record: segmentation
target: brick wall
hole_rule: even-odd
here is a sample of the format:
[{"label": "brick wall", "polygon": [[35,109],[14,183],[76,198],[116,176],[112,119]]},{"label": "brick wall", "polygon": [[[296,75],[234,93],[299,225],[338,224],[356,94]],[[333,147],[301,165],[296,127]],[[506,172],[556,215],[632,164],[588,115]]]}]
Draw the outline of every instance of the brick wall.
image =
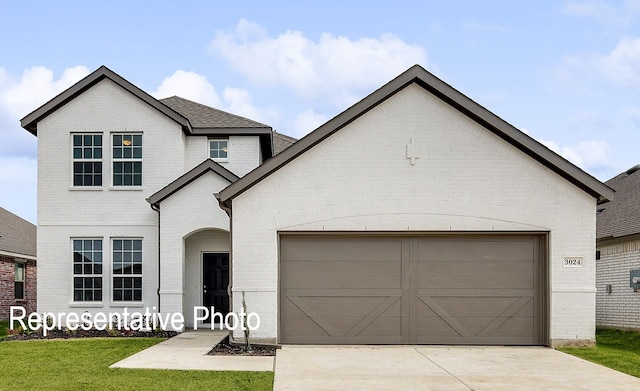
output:
[{"label": "brick wall", "polygon": [[37,284],[36,265],[36,261],[31,260],[25,261],[25,296],[24,300],[15,300],[14,281],[15,283],[15,258],[0,256],[0,319],[9,319],[11,306],[22,306],[26,308],[27,313],[36,311]]},{"label": "brick wall", "polygon": [[[622,243],[607,245],[601,245],[597,248],[601,253],[601,258],[597,261],[596,274],[597,293],[596,298],[596,324],[600,327],[612,327],[630,329],[640,329],[640,291],[635,293],[629,285],[630,270],[640,269],[640,239]],[[607,294],[607,287],[610,283],[612,292]]]}]

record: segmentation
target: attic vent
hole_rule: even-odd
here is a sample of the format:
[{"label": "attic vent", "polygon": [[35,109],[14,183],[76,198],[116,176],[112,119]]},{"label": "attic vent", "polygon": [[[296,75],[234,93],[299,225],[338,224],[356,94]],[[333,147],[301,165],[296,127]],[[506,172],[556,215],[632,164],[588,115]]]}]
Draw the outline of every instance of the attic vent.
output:
[{"label": "attic vent", "polygon": [[637,171],[640,170],[640,164],[639,164],[637,165],[636,165],[627,170],[626,173],[627,175],[631,175]]}]

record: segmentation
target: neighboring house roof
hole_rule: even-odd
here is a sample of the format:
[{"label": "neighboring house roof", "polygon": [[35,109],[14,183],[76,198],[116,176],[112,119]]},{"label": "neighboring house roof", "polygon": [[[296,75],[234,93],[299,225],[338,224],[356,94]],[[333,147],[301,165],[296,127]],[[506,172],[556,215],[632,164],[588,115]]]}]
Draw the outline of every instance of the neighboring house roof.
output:
[{"label": "neighboring house roof", "polygon": [[0,253],[11,254],[18,256],[22,255],[31,258],[35,258],[37,253],[37,229],[35,225],[0,207]]},{"label": "neighboring house roof", "polygon": [[278,154],[286,149],[297,141],[297,139],[280,133],[275,132],[273,133],[274,151],[274,156]]},{"label": "neighboring house roof", "polygon": [[26,116],[21,121],[21,126],[33,134],[37,136],[37,123],[104,79],[110,80],[151,106],[180,125],[183,131],[189,135],[227,136],[232,135],[256,135],[260,136],[261,149],[264,159],[271,158],[273,149],[272,128],[264,124],[178,97],[173,97],[161,100],[156,99],[106,67],[102,66],[95,71]]},{"label": "neighboring house roof", "polygon": [[640,166],[636,166],[620,174],[604,183],[616,191],[615,200],[599,207],[597,215],[597,239],[616,238],[640,233]]},{"label": "neighboring house roof", "polygon": [[514,127],[424,69],[417,64],[359,102],[315,130],[285,150],[221,191],[216,197],[229,208],[233,199],[314,146],[349,124],[404,88],[414,82],[492,132],[578,187],[602,202],[613,200],[613,190],[529,136]]},{"label": "neighboring house roof", "polygon": [[192,182],[207,172],[212,171],[231,183],[235,182],[239,179],[236,175],[218,163],[210,159],[207,159],[200,164],[178,178],[157,192],[150,196],[147,200],[150,204],[156,206],[161,202]]}]

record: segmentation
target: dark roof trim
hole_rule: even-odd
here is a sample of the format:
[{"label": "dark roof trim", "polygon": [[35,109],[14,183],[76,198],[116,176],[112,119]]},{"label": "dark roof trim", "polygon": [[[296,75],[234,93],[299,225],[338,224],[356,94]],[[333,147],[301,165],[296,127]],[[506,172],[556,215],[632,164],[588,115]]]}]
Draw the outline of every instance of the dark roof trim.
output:
[{"label": "dark roof trim", "polygon": [[33,134],[37,136],[37,123],[85,91],[106,78],[110,80],[148,104],[180,125],[185,133],[190,133],[192,129],[188,119],[176,112],[106,67],[102,66],[95,71],[23,118],[21,121],[21,126]]},{"label": "dark roof trim", "polygon": [[595,178],[588,174],[532,138],[517,129],[418,65],[415,65],[365,98],[312,132],[284,151],[249,173],[217,194],[220,201],[230,208],[233,199],[300,155],[369,111],[411,83],[416,83],[522,151],[597,199],[600,203],[612,200],[614,191]]},{"label": "dark roof trim", "polygon": [[253,128],[249,127],[243,128],[238,127],[212,128],[201,128],[197,127],[193,128],[191,134],[196,135],[207,135],[211,136],[228,135],[254,135],[269,134],[273,131],[271,127],[258,128],[258,127]]},{"label": "dark roof trim", "polygon": [[212,171],[231,183],[235,182],[239,179],[235,174],[228,170],[218,163],[210,159],[207,159],[200,164],[175,180],[154,194],[147,198],[147,202],[156,206],[161,202],[186,186],[201,176],[210,171]]}]

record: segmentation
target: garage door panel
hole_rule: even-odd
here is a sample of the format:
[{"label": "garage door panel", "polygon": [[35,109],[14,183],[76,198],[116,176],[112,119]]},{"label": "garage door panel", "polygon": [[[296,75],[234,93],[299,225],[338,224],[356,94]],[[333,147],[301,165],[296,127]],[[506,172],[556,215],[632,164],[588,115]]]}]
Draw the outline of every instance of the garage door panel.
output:
[{"label": "garage door panel", "polygon": [[348,288],[363,289],[374,287],[381,288],[399,288],[401,284],[401,266],[399,261],[374,262],[364,261],[316,262],[301,262],[293,260],[282,264],[281,277],[288,281],[287,288],[294,288],[350,289]]},{"label": "garage door panel", "polygon": [[[475,261],[480,260],[500,262],[530,262],[534,256],[535,249],[531,239],[518,239],[513,237],[495,238],[481,240],[470,237],[463,238],[420,238],[418,244],[418,257],[419,261],[441,261],[445,260],[458,261]],[[464,246],[459,244],[464,242]]]},{"label": "garage door panel", "polygon": [[[430,297],[431,301],[442,308],[446,308],[448,314],[455,317],[474,316],[481,314],[485,316],[494,317],[500,316],[511,307],[515,305],[520,309],[518,313],[522,313],[522,308],[518,302],[521,297],[495,297],[485,296],[483,297]],[[428,307],[428,297],[420,297],[420,304],[424,304],[420,308],[424,308]],[[533,310],[532,305],[526,308],[531,308],[531,314]]]},{"label": "garage door panel", "polygon": [[432,261],[419,263],[418,276],[420,288],[440,289],[449,289],[454,288],[465,289],[470,287],[484,289],[489,289],[498,286],[504,289],[533,288],[534,284],[534,278],[531,262],[506,262],[466,261]]},{"label": "garage door panel", "polygon": [[313,238],[305,238],[299,237],[289,239],[281,245],[281,257],[291,261],[329,262],[336,261],[340,262],[344,261],[365,260],[369,262],[387,262],[391,260],[398,260],[401,253],[401,238],[328,238],[324,241],[318,241]]},{"label": "garage door panel", "polygon": [[383,237],[376,235],[369,237],[343,235],[327,236],[281,237],[280,284],[280,343],[352,344],[419,343],[423,344],[518,345],[540,344],[540,280],[540,238],[534,235],[474,235]]}]

